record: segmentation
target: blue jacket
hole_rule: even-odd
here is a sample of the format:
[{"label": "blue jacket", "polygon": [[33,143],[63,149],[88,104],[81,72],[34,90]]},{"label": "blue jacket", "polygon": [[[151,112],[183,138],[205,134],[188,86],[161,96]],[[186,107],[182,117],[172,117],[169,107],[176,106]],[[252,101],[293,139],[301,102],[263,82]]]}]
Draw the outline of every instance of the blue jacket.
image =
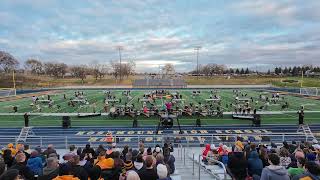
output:
[{"label": "blue jacket", "polygon": [[29,168],[33,173],[38,175],[42,175],[42,168],[43,170],[42,159],[39,157],[30,157],[28,161],[27,162],[27,167],[29,167]]},{"label": "blue jacket", "polygon": [[261,159],[260,159],[258,154],[257,151],[253,151],[249,153],[248,162],[248,171],[249,175],[253,175],[254,174],[261,176],[261,173],[263,168],[263,164]]}]

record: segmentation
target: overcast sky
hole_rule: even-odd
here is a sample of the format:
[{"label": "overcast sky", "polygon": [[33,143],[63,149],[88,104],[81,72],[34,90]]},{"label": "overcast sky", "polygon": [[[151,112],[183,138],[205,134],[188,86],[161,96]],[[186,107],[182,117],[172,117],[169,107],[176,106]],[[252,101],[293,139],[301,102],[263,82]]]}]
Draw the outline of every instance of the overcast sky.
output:
[{"label": "overcast sky", "polygon": [[89,64],[93,61],[104,63],[119,59],[117,46],[123,46],[122,56],[124,60],[135,60],[137,72],[146,71],[158,71],[158,66],[167,62],[173,63],[178,71],[189,71],[195,68],[196,61],[195,46],[201,46],[199,58],[200,64],[212,63],[225,64],[230,67],[244,67],[266,69],[277,65],[281,66],[307,64],[320,65],[320,0],[232,0],[92,0],[0,0],[0,50],[9,52],[21,62],[29,58],[38,58],[44,61],[57,61],[69,64]]}]

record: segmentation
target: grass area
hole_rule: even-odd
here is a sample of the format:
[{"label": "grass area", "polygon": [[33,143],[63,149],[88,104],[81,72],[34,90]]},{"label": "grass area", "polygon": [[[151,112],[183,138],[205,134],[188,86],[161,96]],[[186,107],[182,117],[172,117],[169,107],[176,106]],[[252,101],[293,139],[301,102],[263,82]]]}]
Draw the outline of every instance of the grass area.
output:
[{"label": "grass area", "polygon": [[[89,105],[81,105],[79,104],[74,107],[68,106],[68,100],[63,99],[64,93],[67,97],[67,99],[74,98],[74,91],[70,90],[51,95],[51,97],[54,101],[54,105],[51,109],[45,104],[41,104],[43,114],[44,113],[61,113],[84,112],[93,112],[93,103],[96,103],[96,112],[103,111],[104,101],[105,96],[102,90],[87,90],[83,92],[88,100]],[[289,102],[289,108],[285,111],[297,111],[303,104],[306,110],[320,111],[320,101],[317,100],[289,95],[284,95],[284,101],[281,101],[275,104],[270,104],[268,111],[281,111],[281,105],[285,102]],[[85,118],[72,117],[72,126],[118,126],[120,125],[127,126],[132,126],[132,118],[128,117],[121,117],[114,119],[104,116],[97,117]],[[17,106],[20,113],[29,112],[38,112],[35,107],[29,106],[32,102],[31,98],[24,98],[16,100],[0,102],[0,113],[12,113],[13,111],[12,106]],[[193,96],[192,91],[184,90],[179,91],[185,101],[184,103],[173,105],[181,108],[192,103],[196,106],[210,105],[205,100],[209,98],[211,92],[208,90],[203,90],[199,96]],[[284,114],[272,115],[262,115],[262,124],[296,124],[298,117],[296,113],[282,113]],[[142,103],[137,101],[142,98],[147,91],[131,91],[132,100],[122,95],[122,91],[112,91],[113,95],[118,99],[121,99],[121,103],[115,105],[123,105],[126,103],[129,105],[133,105],[138,109],[142,109]],[[61,126],[61,117],[47,116],[30,116],[30,122],[31,126]],[[224,115],[224,118],[206,117],[201,117],[203,125],[209,125],[218,124],[222,125],[227,124],[250,124],[250,122],[245,120],[233,120],[230,115]],[[11,115],[0,115],[0,126],[13,127],[22,127],[24,122],[23,116],[19,115],[19,116],[13,114]],[[233,107],[229,104],[234,102],[235,96],[232,90],[219,90],[218,94],[222,99],[220,107],[226,112],[233,111]],[[254,101],[249,105],[253,108],[258,108],[266,103],[259,100],[259,95],[262,94],[267,97],[271,98],[271,93],[267,92],[252,90],[242,90],[242,94],[248,94],[248,97],[252,97]],[[159,120],[153,117],[148,118],[141,116],[138,119],[140,125],[156,125]],[[318,119],[320,116],[320,112],[306,114],[305,119],[308,123],[319,123]],[[184,116],[180,118],[181,125],[194,125],[196,117]],[[165,102],[171,99],[157,99],[155,103],[161,108]],[[218,104],[212,104],[214,108],[218,107]],[[40,95],[39,99],[46,98],[46,96],[42,97]],[[146,105],[151,108],[151,103]],[[57,104],[61,107],[58,109]]]},{"label": "grass area", "polygon": [[[45,76],[38,76],[22,74],[16,74],[17,89],[44,88],[56,87],[71,86],[92,86],[115,85],[131,85],[134,79],[144,78],[144,76],[135,75],[137,76],[124,77],[122,81],[120,82],[113,77],[109,75],[101,79],[96,79],[91,76],[87,76],[83,83],[80,79],[68,77],[62,78],[56,78]],[[265,84],[271,84],[275,86],[284,87],[301,87],[301,77],[290,77],[259,75],[251,75],[249,76],[231,76],[229,80],[226,76],[200,77],[199,78],[195,77],[185,76],[184,78],[188,85],[220,85],[224,84],[229,85],[236,85],[240,84],[242,85]],[[305,77],[303,81],[303,86],[308,87],[320,87],[320,78],[311,78]],[[12,79],[12,75],[7,75],[1,74],[0,79],[0,87],[13,87]],[[289,83],[283,82],[283,80],[296,80],[299,82]]]}]

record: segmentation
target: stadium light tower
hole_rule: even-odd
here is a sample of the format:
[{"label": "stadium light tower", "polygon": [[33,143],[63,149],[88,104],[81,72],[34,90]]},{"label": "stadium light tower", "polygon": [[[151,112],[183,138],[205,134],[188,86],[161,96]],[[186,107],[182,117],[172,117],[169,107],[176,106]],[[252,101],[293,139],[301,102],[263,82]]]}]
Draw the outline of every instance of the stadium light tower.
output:
[{"label": "stadium light tower", "polygon": [[122,46],[118,46],[117,48],[119,52],[119,63],[120,61],[119,69],[119,74],[120,82],[122,79],[122,75],[121,77],[122,71],[122,66],[121,68],[122,64],[121,51],[122,49],[123,51],[123,47]]},{"label": "stadium light tower", "polygon": [[197,46],[193,49],[196,51],[197,55],[197,80],[199,77],[199,60],[198,59],[199,55],[199,51],[201,48],[201,46]]}]

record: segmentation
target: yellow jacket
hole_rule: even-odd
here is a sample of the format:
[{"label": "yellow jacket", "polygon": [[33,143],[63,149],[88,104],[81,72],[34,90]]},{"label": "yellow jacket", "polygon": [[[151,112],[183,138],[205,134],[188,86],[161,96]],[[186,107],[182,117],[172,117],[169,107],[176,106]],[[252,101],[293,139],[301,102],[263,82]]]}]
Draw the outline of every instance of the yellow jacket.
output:
[{"label": "yellow jacket", "polygon": [[55,178],[51,180],[81,180],[79,178],[75,177],[72,175],[64,175],[62,176],[58,176]]},{"label": "yellow jacket", "polygon": [[96,163],[96,165],[100,167],[102,170],[107,169],[112,169],[114,166],[114,160],[111,158],[107,158],[107,159],[104,157],[100,157]]}]

